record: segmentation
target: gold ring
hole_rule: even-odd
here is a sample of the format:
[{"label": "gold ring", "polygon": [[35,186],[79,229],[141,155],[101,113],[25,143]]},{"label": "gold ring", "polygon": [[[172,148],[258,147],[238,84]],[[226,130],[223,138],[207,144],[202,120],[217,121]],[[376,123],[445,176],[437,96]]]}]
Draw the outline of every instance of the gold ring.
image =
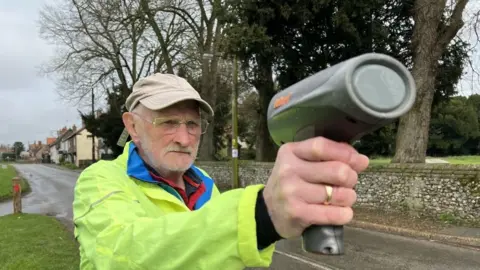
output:
[{"label": "gold ring", "polygon": [[327,197],[325,203],[325,204],[329,205],[332,199],[332,196],[333,190],[332,186],[326,185],[325,184],[326,194],[327,192]]}]

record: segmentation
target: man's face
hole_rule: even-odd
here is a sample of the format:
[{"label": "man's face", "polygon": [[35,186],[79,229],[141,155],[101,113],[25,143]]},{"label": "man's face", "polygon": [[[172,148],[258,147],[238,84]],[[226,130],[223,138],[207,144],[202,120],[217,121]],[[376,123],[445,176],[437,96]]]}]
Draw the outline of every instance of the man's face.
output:
[{"label": "man's face", "polygon": [[[180,172],[186,171],[193,163],[197,155],[201,133],[196,134],[192,134],[193,129],[190,126],[190,131],[185,123],[189,121],[194,121],[199,123],[200,117],[197,103],[188,101],[179,103],[165,109],[156,112],[145,110],[139,116],[138,114],[136,123],[140,126],[136,127],[138,137],[134,141],[143,151],[149,161],[150,165],[161,171]],[[173,123],[183,122],[175,129]],[[150,123],[155,120],[157,125]]]}]

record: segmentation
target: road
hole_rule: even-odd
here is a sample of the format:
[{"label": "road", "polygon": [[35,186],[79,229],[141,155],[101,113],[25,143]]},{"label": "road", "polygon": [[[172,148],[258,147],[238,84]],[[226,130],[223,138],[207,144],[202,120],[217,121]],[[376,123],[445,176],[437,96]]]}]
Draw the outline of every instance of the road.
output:
[{"label": "road", "polygon": [[345,227],[345,246],[346,254],[340,257],[334,256],[321,256],[309,254],[302,251],[300,239],[279,242],[277,246],[277,252],[271,269],[279,270],[294,269],[310,270],[319,269],[325,270],[330,269],[357,269],[382,270],[386,269],[399,270],[410,269],[414,270],[471,269],[480,269],[480,251],[450,246],[434,242],[413,239],[399,236],[353,228]]},{"label": "road", "polygon": [[[72,215],[73,189],[79,173],[67,170],[58,169],[40,164],[17,164],[15,167],[20,175],[27,179],[33,191],[22,198],[22,210],[26,213],[33,213],[46,214],[69,220],[72,220]],[[11,213],[12,209],[12,204],[8,202],[0,203],[0,215]]]},{"label": "road", "polygon": [[[302,252],[300,239],[281,241],[277,244],[277,248],[272,265],[269,269],[276,270],[287,270],[291,269],[304,270],[361,269],[375,270],[380,269],[399,269],[426,270],[433,269],[437,270],[448,269],[479,269],[480,261],[480,251],[450,246],[437,243],[381,233],[346,227],[345,232],[345,247],[347,253],[343,256],[318,256]],[[23,198],[23,206],[24,212],[35,213],[47,213],[59,217],[71,220],[72,216],[71,204],[73,200],[73,188],[79,173],[66,170],[62,170],[39,164],[15,165],[18,170],[29,182],[34,191]],[[0,215],[8,214],[13,210],[10,202],[0,204]]]}]

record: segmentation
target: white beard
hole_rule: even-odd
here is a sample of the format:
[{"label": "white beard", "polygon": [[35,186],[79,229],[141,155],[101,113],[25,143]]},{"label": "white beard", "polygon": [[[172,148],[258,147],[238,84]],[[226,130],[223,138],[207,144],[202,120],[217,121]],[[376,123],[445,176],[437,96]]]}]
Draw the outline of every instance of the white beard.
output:
[{"label": "white beard", "polygon": [[[184,165],[175,165],[177,166],[168,165],[160,161],[156,160],[153,149],[153,146],[151,145],[151,141],[146,134],[141,134],[143,135],[139,135],[140,142],[141,146],[140,146],[146,157],[146,162],[151,166],[156,169],[165,169],[172,172],[184,172],[190,168],[193,165],[195,158],[192,158],[192,162],[188,164]],[[164,152],[162,156],[168,152],[173,151],[182,151],[187,152],[193,157],[196,155],[199,143],[193,148],[195,149],[189,148],[184,148],[174,145],[169,145],[164,149],[160,150]]]}]

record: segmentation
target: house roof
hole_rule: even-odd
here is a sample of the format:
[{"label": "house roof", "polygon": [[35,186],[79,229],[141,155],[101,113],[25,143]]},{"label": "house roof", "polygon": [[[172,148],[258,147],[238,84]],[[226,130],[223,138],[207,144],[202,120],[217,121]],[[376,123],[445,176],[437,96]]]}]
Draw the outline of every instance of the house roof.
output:
[{"label": "house roof", "polygon": [[63,141],[65,137],[70,135],[73,131],[72,129],[69,129],[67,130],[60,135],[58,137],[54,143],[54,145],[58,145]]},{"label": "house roof", "polygon": [[49,145],[53,144],[56,140],[56,138],[52,137],[48,138],[47,139],[47,145]]},{"label": "house roof", "polygon": [[63,140],[68,140],[78,134],[82,131],[85,130],[85,127],[83,127],[81,128],[65,137]]}]

